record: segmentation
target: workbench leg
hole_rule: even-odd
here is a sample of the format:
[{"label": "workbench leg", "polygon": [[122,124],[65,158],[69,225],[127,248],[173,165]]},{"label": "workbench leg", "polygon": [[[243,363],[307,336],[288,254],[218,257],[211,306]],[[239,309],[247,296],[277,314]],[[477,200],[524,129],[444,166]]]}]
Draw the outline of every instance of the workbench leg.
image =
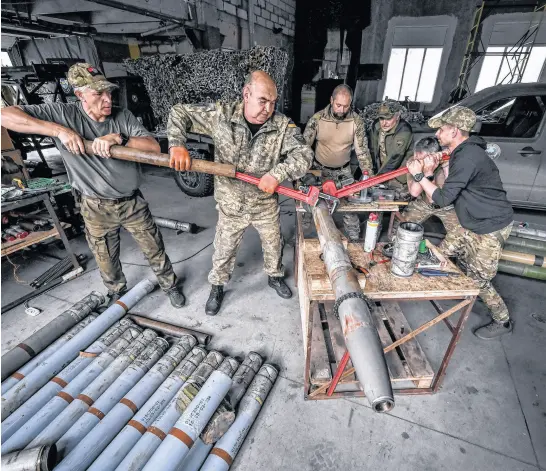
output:
[{"label": "workbench leg", "polygon": [[319,315],[318,310],[314,304],[318,301],[310,301],[306,298],[307,307],[306,305],[307,313],[307,317],[308,321],[304,333],[304,339],[306,339],[305,357],[304,378],[304,399],[307,400],[310,392],[310,371],[312,338],[314,315]]},{"label": "workbench leg", "polygon": [[295,218],[295,233],[294,240],[295,238],[294,253],[294,269],[295,285],[297,289],[298,287],[299,279],[298,281],[300,266],[300,258],[302,255],[301,251],[303,250],[303,234],[301,217],[301,213],[297,211],[296,207]]},{"label": "workbench leg", "polygon": [[392,234],[394,225],[395,215],[400,213],[392,211],[390,217],[389,222],[388,233],[387,233],[389,241],[392,240]]},{"label": "workbench leg", "polygon": [[434,378],[431,388],[434,393],[440,388],[449,363],[463,330],[470,313],[476,300],[476,296],[473,296],[470,303],[463,310],[453,332],[452,337],[444,355],[442,362],[439,369]]},{"label": "workbench leg", "polygon": [[48,193],[44,199],[44,203],[49,213],[60,236],[66,250],[69,256],[74,267],[74,269],[78,269],[80,266],[76,257],[71,247],[67,237],[61,224],[49,199],[49,195]]}]

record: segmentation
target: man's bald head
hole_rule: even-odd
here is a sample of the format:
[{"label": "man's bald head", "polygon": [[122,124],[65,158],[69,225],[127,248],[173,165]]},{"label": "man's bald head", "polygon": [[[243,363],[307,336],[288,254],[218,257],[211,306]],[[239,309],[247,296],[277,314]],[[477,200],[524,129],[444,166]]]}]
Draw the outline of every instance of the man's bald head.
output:
[{"label": "man's bald head", "polygon": [[345,118],[349,113],[352,101],[353,95],[352,89],[348,85],[340,84],[333,91],[330,101],[331,107],[331,111],[335,119],[341,120]]},{"label": "man's bald head", "polygon": [[268,73],[258,70],[251,73],[247,78],[243,89],[244,109],[244,114],[247,121],[253,124],[264,124],[272,115],[274,111],[277,98],[277,89],[275,83]]}]

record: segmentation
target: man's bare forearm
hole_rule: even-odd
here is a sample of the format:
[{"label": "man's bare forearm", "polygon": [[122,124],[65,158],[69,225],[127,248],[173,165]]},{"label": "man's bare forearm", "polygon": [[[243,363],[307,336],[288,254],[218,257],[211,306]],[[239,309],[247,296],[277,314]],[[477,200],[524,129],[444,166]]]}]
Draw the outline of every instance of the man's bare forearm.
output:
[{"label": "man's bare forearm", "polygon": [[12,106],[1,109],[2,126],[13,131],[26,134],[37,134],[52,137],[57,137],[59,133],[65,130],[66,128],[58,124],[38,119],[32,117],[16,106]]},{"label": "man's bare forearm", "polygon": [[159,152],[161,151],[159,143],[154,138],[150,136],[142,137],[134,137],[132,136],[127,143],[127,147],[135,148],[143,151],[154,152]]}]

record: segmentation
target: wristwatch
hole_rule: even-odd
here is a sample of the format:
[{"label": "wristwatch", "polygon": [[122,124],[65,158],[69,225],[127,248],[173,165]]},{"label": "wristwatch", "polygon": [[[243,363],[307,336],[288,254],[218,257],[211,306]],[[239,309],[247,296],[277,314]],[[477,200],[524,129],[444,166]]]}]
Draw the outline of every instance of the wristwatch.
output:
[{"label": "wristwatch", "polygon": [[126,146],[130,138],[130,137],[122,133],[118,134],[120,135],[122,142],[121,141],[121,146]]},{"label": "wristwatch", "polygon": [[427,179],[432,182],[434,181],[434,175],[429,175],[431,176],[426,176]]},{"label": "wristwatch", "polygon": [[419,182],[424,178],[424,173],[421,172],[416,174],[413,177],[414,181]]}]

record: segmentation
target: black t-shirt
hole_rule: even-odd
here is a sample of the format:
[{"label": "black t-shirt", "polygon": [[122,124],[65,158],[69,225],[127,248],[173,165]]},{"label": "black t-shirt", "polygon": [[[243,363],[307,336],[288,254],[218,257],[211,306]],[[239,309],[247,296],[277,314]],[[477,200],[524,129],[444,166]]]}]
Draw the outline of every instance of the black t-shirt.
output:
[{"label": "black t-shirt", "polygon": [[250,131],[252,136],[253,136],[260,130],[263,125],[264,124],[255,124],[251,123],[245,118],[246,123],[249,128]]}]

